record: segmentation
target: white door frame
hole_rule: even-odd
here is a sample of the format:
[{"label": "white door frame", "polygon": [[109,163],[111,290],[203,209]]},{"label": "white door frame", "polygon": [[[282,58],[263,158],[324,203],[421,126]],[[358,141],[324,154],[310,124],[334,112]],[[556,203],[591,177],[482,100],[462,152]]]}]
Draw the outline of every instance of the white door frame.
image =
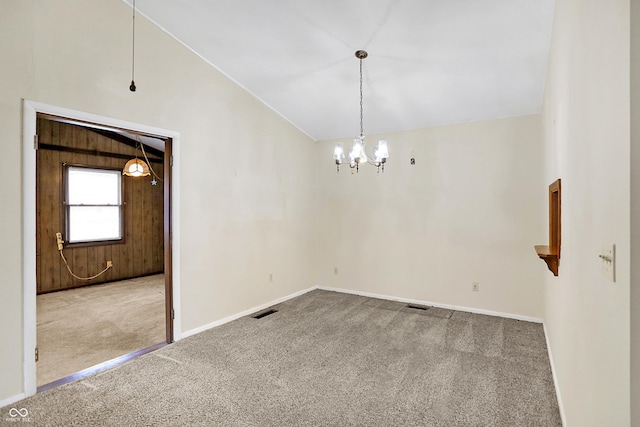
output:
[{"label": "white door frame", "polygon": [[23,179],[22,183],[23,213],[23,364],[24,392],[27,397],[36,394],[37,387],[35,353],[36,343],[36,186],[36,151],[34,145],[34,136],[36,132],[36,113],[49,114],[106,126],[137,131],[172,138],[173,159],[171,189],[171,225],[173,305],[175,315],[173,326],[174,341],[179,340],[181,335],[180,290],[180,177],[179,169],[180,160],[180,134],[177,132],[73,110],[23,99],[23,127],[22,131],[23,147]]}]

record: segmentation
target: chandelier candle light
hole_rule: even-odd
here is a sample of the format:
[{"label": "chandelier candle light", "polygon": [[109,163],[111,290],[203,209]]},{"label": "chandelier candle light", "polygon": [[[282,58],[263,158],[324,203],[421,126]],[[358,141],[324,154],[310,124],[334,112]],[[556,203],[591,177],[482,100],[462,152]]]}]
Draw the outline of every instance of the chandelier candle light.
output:
[{"label": "chandelier candle light", "polygon": [[334,157],[338,173],[340,164],[349,164],[353,175],[354,168],[358,172],[360,163],[367,163],[377,167],[379,172],[381,168],[384,173],[384,166],[389,155],[386,140],[380,140],[374,151],[374,156],[372,159],[366,154],[363,130],[363,81],[362,62],[369,54],[363,50],[357,50],[354,55],[359,59],[360,65],[360,134],[358,138],[354,139],[354,143],[352,148],[348,155],[348,161],[344,161],[345,156],[342,142],[338,142],[334,150]]}]

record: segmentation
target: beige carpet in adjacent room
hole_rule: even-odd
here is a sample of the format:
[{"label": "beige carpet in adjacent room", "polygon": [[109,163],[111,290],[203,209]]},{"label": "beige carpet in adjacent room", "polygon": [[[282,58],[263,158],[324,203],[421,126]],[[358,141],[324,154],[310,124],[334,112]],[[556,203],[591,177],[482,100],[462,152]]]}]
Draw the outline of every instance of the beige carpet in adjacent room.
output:
[{"label": "beige carpet in adjacent room", "polygon": [[37,343],[39,351],[39,360],[36,365],[38,386],[46,384],[106,361],[153,345],[165,341],[164,274],[156,275],[44,294],[37,296]]}]

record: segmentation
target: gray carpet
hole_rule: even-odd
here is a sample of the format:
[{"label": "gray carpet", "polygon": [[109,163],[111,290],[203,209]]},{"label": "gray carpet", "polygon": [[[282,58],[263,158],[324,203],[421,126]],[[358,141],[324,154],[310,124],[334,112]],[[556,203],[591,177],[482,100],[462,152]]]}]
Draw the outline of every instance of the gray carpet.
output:
[{"label": "gray carpet", "polygon": [[[561,426],[542,326],[533,323],[438,309],[406,309],[406,305],[339,293],[316,290],[274,307],[278,312],[259,319],[246,317],[188,338],[105,372],[37,395],[10,406],[28,409],[32,425],[70,426],[177,425],[228,426]],[[9,407],[0,409],[0,422],[9,422]]]}]

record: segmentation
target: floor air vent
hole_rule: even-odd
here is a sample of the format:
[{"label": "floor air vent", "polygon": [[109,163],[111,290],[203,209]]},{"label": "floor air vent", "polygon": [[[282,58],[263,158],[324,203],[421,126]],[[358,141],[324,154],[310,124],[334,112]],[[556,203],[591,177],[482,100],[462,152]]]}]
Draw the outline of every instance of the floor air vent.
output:
[{"label": "floor air vent", "polygon": [[408,303],[407,308],[419,310],[425,311],[429,309],[429,307],[417,305],[409,304]]},{"label": "floor air vent", "polygon": [[277,310],[270,309],[265,311],[264,311],[253,316],[254,319],[260,319],[264,317],[268,316],[277,312]]}]

